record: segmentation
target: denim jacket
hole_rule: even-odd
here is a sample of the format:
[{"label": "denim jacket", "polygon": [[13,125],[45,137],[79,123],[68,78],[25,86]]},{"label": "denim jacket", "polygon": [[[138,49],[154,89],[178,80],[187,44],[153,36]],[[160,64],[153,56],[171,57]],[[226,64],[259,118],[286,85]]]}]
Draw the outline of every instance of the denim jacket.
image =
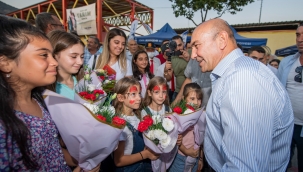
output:
[{"label": "denim jacket", "polygon": [[286,86],[288,75],[292,66],[296,61],[299,57],[300,58],[301,55],[298,51],[298,53],[286,57],[280,62],[278,70],[278,77],[281,82],[284,86],[286,89]]}]

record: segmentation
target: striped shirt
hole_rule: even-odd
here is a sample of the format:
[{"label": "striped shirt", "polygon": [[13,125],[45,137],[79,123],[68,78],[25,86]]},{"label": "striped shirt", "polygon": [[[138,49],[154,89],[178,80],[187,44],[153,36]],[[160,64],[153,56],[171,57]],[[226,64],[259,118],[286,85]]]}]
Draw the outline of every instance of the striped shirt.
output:
[{"label": "striped shirt", "polygon": [[264,64],[245,56],[240,49],[235,49],[219,62],[211,74],[212,86],[212,92],[207,107],[207,122],[206,133],[204,143],[204,150],[207,159],[212,168],[217,171],[265,172],[278,171],[284,172],[289,161],[289,156],[291,140],[293,129],[293,114],[291,104],[287,93],[285,89],[274,74]]}]

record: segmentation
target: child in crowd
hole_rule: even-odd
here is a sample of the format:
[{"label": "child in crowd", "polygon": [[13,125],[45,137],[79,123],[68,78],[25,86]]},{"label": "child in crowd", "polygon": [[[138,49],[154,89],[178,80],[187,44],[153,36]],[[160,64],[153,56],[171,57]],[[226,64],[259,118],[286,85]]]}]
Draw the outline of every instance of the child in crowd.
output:
[{"label": "child in crowd", "polygon": [[47,34],[54,49],[53,53],[54,57],[58,63],[57,72],[58,72],[56,81],[49,89],[59,94],[72,100],[74,100],[75,90],[74,88],[81,76],[78,76],[81,67],[84,61],[84,45],[80,38],[72,34],[65,31],[59,30],[55,30]]},{"label": "child in crowd", "polygon": [[143,50],[139,50],[134,54],[132,62],[133,77],[140,81],[141,87],[141,96],[144,98],[147,86],[149,82],[149,80],[153,78],[154,76],[150,71],[150,66],[148,57],[147,53]]},{"label": "child in crowd", "polygon": [[114,152],[114,162],[117,167],[115,171],[118,172],[124,172],[143,171],[150,172],[152,171],[151,164],[150,160],[155,160],[159,157],[149,149],[145,147],[142,135],[142,133],[137,130],[140,119],[140,104],[141,106],[140,84],[137,80],[133,78],[125,77],[118,81],[115,86],[114,91],[117,95],[117,97],[114,101],[114,106],[116,110],[116,113],[120,114],[126,121],[127,123],[121,135],[118,147]]},{"label": "child in crowd", "polygon": [[[200,171],[202,170],[203,162],[203,154],[202,147],[200,147],[200,150],[198,149],[195,150],[194,147],[195,142],[194,139],[194,128],[193,126],[189,128],[188,129],[188,130],[181,134],[178,139],[179,144],[177,143],[179,146],[178,154],[176,156],[169,170],[169,172],[183,172],[184,170],[186,160],[187,156],[190,156],[197,159],[195,164],[191,170],[193,172]],[[195,108],[199,108],[201,107],[202,99],[202,91],[200,86],[196,83],[190,83],[185,85],[183,93],[183,98],[186,102],[186,103],[191,105],[195,107]]]},{"label": "child in crowd", "polygon": [[147,87],[146,94],[144,99],[143,104],[145,108],[141,113],[142,118],[148,114],[153,115],[163,115],[171,111],[169,107],[168,88],[166,80],[162,77],[158,76],[156,76],[150,80],[148,85]]},{"label": "child in crowd", "polygon": [[71,171],[65,162],[58,138],[59,133],[47,109],[42,96],[43,86],[52,84],[56,79],[56,67],[59,65],[52,55],[53,48],[48,39],[44,34],[35,27],[25,21],[2,15],[0,15],[0,31],[1,35],[0,44],[0,130],[0,171],[61,171],[59,172]]}]

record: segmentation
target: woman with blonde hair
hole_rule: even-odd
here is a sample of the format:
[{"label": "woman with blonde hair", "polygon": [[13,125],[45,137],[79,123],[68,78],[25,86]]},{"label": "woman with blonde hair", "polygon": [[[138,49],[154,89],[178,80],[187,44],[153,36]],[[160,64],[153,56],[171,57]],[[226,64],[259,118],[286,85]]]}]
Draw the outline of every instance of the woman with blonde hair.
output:
[{"label": "woman with blonde hair", "polygon": [[276,68],[271,66],[269,63],[269,61],[271,57],[271,49],[267,46],[266,45],[261,47],[265,50],[265,53],[264,58],[266,58],[266,64],[269,69],[277,76],[278,72]]},{"label": "woman with blonde hair", "polygon": [[92,66],[96,69],[103,69],[107,71],[109,75],[115,74],[116,78],[115,78],[117,81],[126,76],[133,76],[131,61],[127,60],[126,55],[126,36],[125,34],[122,30],[115,28],[109,31],[106,36],[104,42],[103,51],[100,55],[96,61],[95,67],[94,65]]}]

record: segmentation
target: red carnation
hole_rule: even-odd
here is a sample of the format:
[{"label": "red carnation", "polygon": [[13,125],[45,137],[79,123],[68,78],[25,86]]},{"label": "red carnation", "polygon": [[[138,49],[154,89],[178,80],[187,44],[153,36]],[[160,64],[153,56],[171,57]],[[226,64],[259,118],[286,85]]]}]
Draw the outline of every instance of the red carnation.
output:
[{"label": "red carnation", "polygon": [[99,76],[99,77],[103,82],[105,80],[105,76],[101,75],[103,76]]},{"label": "red carnation", "polygon": [[148,126],[148,127],[152,125],[153,123],[153,119],[148,115],[143,118],[143,122],[147,124]]},{"label": "red carnation", "polygon": [[103,116],[99,114],[96,116],[96,117],[102,121],[105,122],[106,120],[107,119]]},{"label": "red carnation", "polygon": [[96,96],[93,94],[87,94],[85,97],[86,99],[94,101],[96,100]]},{"label": "red carnation", "polygon": [[84,91],[82,92],[77,93],[82,97],[86,96],[88,93],[89,92]]},{"label": "red carnation", "polygon": [[178,113],[176,114],[181,114],[182,112],[182,108],[178,106],[174,108],[173,107],[173,112]]},{"label": "red carnation", "polygon": [[148,124],[143,121],[141,121],[138,126],[138,131],[143,132],[147,130],[148,128]]},{"label": "red carnation", "polygon": [[186,107],[191,110],[194,111],[196,110],[192,107],[192,106],[187,104]]},{"label": "red carnation", "polygon": [[112,123],[115,125],[121,126],[126,124],[125,120],[119,117],[115,116],[114,118],[113,116]]},{"label": "red carnation", "polygon": [[102,90],[94,90],[93,93],[96,94],[100,94],[98,95],[104,94],[104,91]]}]

